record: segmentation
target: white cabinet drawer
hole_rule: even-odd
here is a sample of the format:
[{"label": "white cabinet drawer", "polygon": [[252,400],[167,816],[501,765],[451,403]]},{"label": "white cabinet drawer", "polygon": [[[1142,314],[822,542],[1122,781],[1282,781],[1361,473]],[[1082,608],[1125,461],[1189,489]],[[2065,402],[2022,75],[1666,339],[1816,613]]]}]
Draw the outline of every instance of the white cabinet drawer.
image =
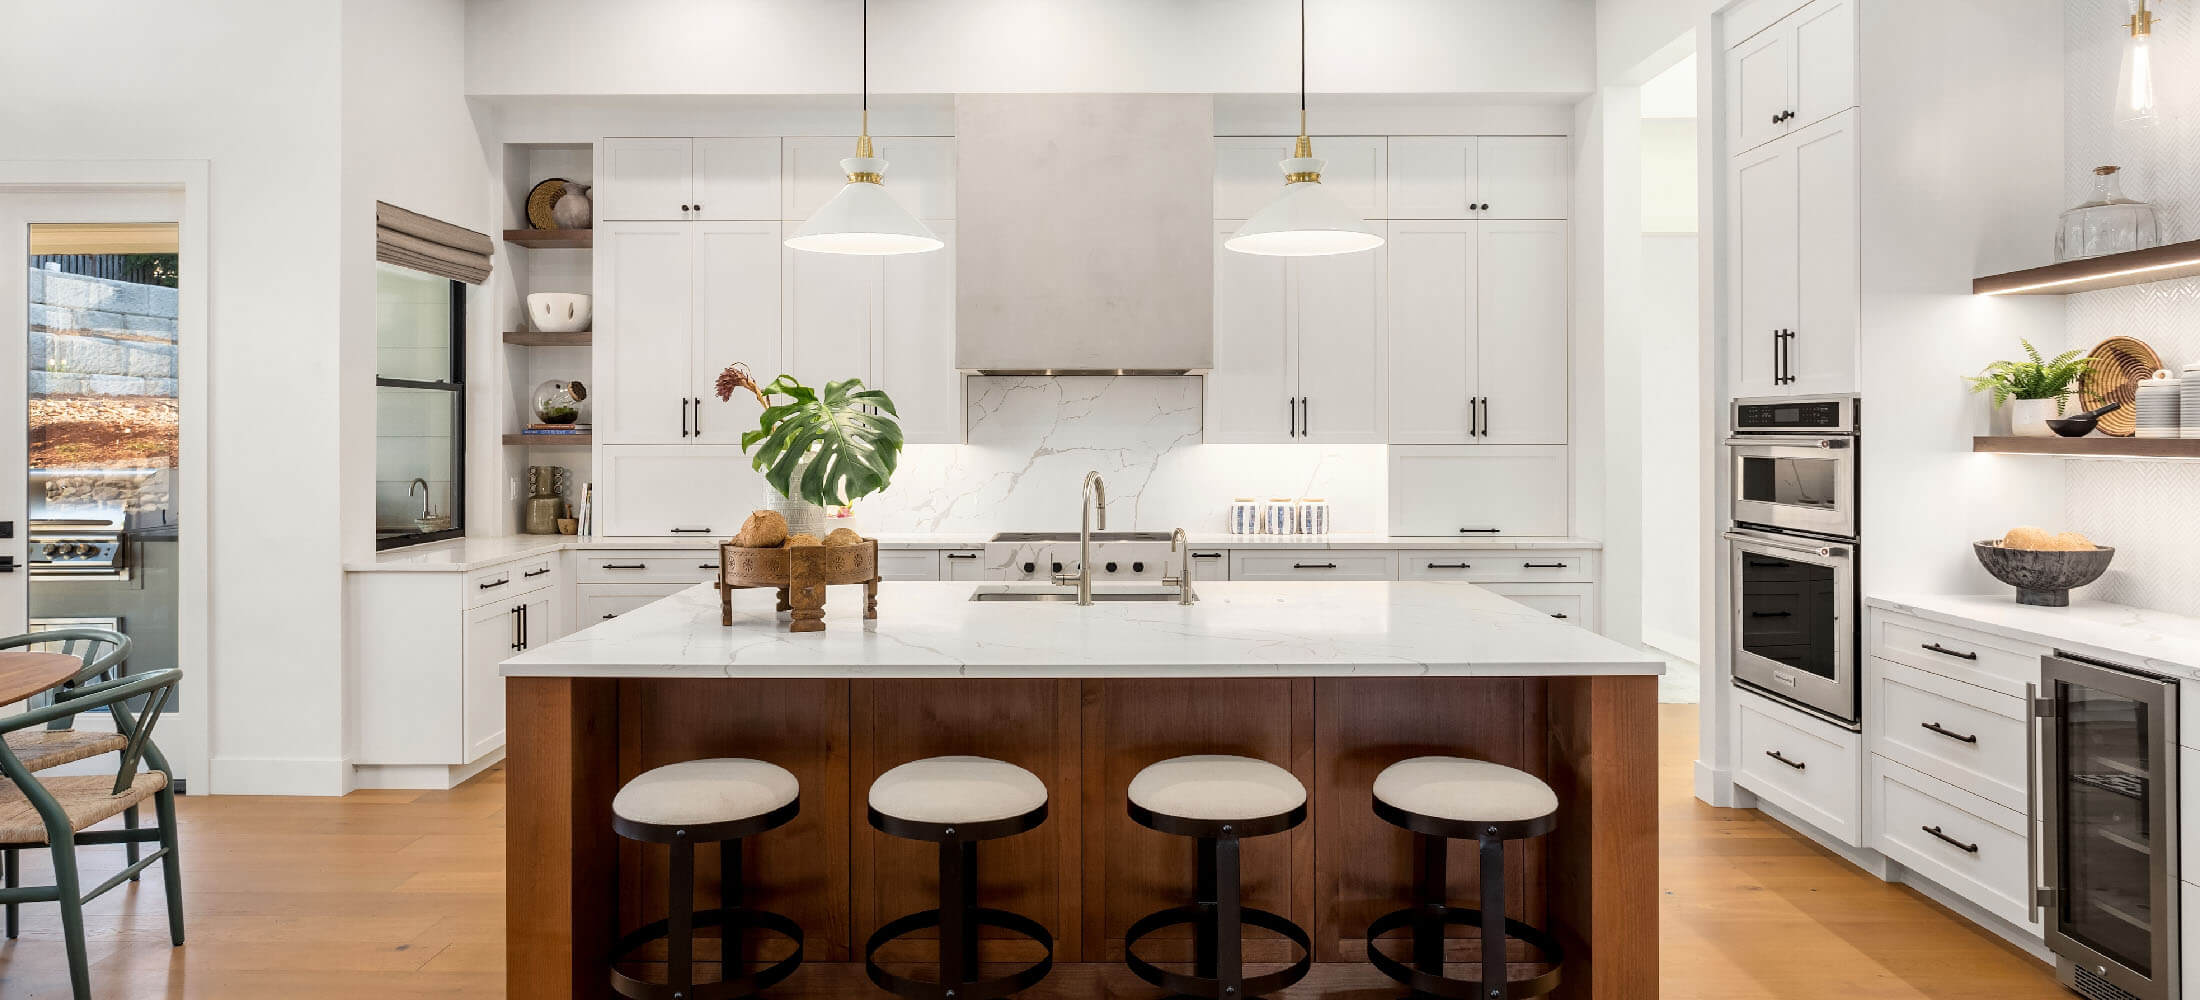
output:
[{"label": "white cabinet drawer", "polygon": [[878,553],[878,570],[882,581],[937,581],[941,579],[940,551],[929,549],[882,549]]},{"label": "white cabinet drawer", "polygon": [[2040,659],[2051,651],[2000,637],[1874,609],[1869,626],[1870,654],[2020,698],[2025,684],[2038,682],[2041,670]]},{"label": "white cabinet drawer", "polygon": [[1582,551],[1550,551],[1430,549],[1400,551],[1400,580],[1460,580],[1472,582],[1567,582],[1592,580],[1589,553]]},{"label": "white cabinet drawer", "polygon": [[1875,657],[1868,661],[1867,719],[1875,734],[1872,751],[2020,813],[2027,808],[2030,747],[2023,699],[1957,681],[1904,664]]},{"label": "white cabinet drawer", "polygon": [[1222,549],[1192,549],[1189,554],[1195,583],[1202,580],[1227,581],[1231,579],[1231,551]]},{"label": "white cabinet drawer", "polygon": [[1390,449],[1390,524],[1393,535],[1463,538],[1497,538],[1513,536],[1564,536],[1569,526],[1568,448],[1561,446],[1395,446]]},{"label": "white cabinet drawer", "polygon": [[685,589],[689,584],[583,584],[578,589],[578,607],[575,614],[577,628],[585,628],[616,617]]},{"label": "white cabinet drawer", "polygon": [[2030,873],[2028,823],[2023,813],[2012,811],[1887,759],[1874,756],[1873,809],[1877,833],[1871,846],[1924,878],[2021,927],[2032,924],[2028,898]]},{"label": "white cabinet drawer", "polygon": [[1385,551],[1285,550],[1233,550],[1230,561],[1230,579],[1237,581],[1330,580],[1393,580],[1397,578],[1396,553]]},{"label": "white cabinet drawer", "polygon": [[1542,612],[1555,619],[1564,620],[1593,630],[1597,627],[1595,601],[1595,585],[1588,583],[1490,583],[1482,585],[1490,591]]},{"label": "white cabinet drawer", "polygon": [[1747,692],[1737,691],[1740,719],[1740,763],[1735,781],[1766,801],[1852,846],[1862,846],[1860,785],[1861,753],[1860,736]]},{"label": "white cabinet drawer", "polygon": [[941,550],[938,554],[938,579],[950,581],[983,581],[1005,579],[1003,570],[985,565],[983,550],[976,549]]},{"label": "white cabinet drawer", "polygon": [[749,512],[764,503],[770,491],[736,446],[641,445],[600,447],[598,524],[601,536],[692,538],[706,545],[734,535]]},{"label": "white cabinet drawer", "polygon": [[717,550],[661,549],[657,550],[589,551],[580,553],[576,579],[581,585],[654,583],[686,585],[716,579],[719,561]]},{"label": "white cabinet drawer", "polygon": [[551,586],[557,582],[556,557],[554,553],[473,572],[466,576],[461,595],[464,608],[469,610],[525,592]]}]

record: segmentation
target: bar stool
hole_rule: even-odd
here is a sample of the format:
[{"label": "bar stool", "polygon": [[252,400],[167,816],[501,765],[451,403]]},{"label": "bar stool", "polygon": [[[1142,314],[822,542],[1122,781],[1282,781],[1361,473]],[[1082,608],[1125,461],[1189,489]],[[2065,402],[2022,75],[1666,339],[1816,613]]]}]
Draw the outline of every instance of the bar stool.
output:
[{"label": "bar stool", "polygon": [[[1420,994],[1452,1000],[1523,1000],[1548,994],[1558,986],[1564,953],[1553,935],[1505,916],[1504,841],[1544,835],[1554,829],[1559,798],[1544,781],[1523,771],[1489,762],[1455,757],[1433,756],[1403,760],[1382,771],[1373,784],[1373,810],[1378,817],[1414,834],[1416,866],[1415,905],[1377,918],[1367,930],[1368,961],[1392,980]],[[1447,842],[1452,839],[1475,840],[1480,844],[1480,909],[1453,908],[1445,903]],[[1483,952],[1479,981],[1444,978],[1444,932],[1447,925],[1479,926]],[[1507,938],[1516,938],[1537,949],[1550,969],[1534,978],[1513,983],[1508,975]],[[1382,936],[1410,926],[1413,936],[1412,967],[1381,953],[1376,944]]]},{"label": "bar stool", "polygon": [[[1125,964],[1145,982],[1177,994],[1219,1000],[1245,1000],[1289,987],[1304,978],[1312,967],[1310,934],[1280,914],[1241,905],[1240,840],[1282,832],[1302,824],[1308,813],[1307,791],[1290,771],[1268,762],[1243,756],[1195,755],[1164,760],[1140,771],[1128,786],[1129,814],[1136,823],[1163,833],[1195,838],[1196,897],[1193,904],[1158,911],[1133,923],[1124,934]],[[1297,944],[1302,956],[1286,969],[1252,977],[1243,974],[1242,926],[1265,928]],[[1138,942],[1155,931],[1180,924],[1193,926],[1194,958],[1192,975],[1164,971],[1137,955]]]},{"label": "bar stool", "polygon": [[[999,760],[969,756],[944,756],[904,763],[880,775],[870,787],[868,816],[872,827],[893,836],[938,844],[939,906],[886,922],[868,940],[865,953],[866,973],[876,986],[910,1000],[995,1000],[1034,986],[1047,976],[1052,966],[1053,940],[1045,926],[1025,916],[977,905],[977,850],[979,842],[1007,837],[1039,827],[1047,816],[1048,790],[1040,778],[1023,768]],[[895,939],[932,926],[938,928],[940,976],[936,983],[895,975],[878,965],[878,952]],[[1038,943],[1045,953],[1038,961],[1008,976],[978,980],[980,927],[1003,930]]]},{"label": "bar stool", "polygon": [[[610,984],[620,995],[637,1000],[732,1000],[754,994],[788,978],[802,963],[803,930],[795,921],[778,914],[741,906],[741,840],[785,825],[799,813],[799,783],[791,773],[773,764],[751,759],[718,758],[682,762],[655,768],[632,779],[613,797],[613,830],[626,839],[671,846],[667,919],[651,922],[618,939],[611,953]],[[729,975],[739,957],[741,931],[751,929],[772,932],[793,942],[793,954],[746,976]],[[694,912],[694,862],[697,843],[718,842],[721,854],[721,907]],[[726,972],[718,983],[697,984],[693,976],[693,930],[698,926],[724,928],[723,958]],[[645,944],[661,939],[667,941],[667,982],[658,984],[626,976],[616,966]]]}]

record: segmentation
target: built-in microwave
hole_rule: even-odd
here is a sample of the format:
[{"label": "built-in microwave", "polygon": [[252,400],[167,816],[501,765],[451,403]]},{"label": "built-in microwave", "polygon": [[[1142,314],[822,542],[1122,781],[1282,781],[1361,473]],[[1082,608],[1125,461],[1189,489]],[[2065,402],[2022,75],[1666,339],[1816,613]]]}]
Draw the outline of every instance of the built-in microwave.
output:
[{"label": "built-in microwave", "polygon": [[1736,526],[1750,525],[1849,539],[1858,537],[1858,473],[1856,400],[1853,396],[1804,399],[1744,399],[1735,401],[1733,435],[1726,442],[1732,462],[1730,516]]}]

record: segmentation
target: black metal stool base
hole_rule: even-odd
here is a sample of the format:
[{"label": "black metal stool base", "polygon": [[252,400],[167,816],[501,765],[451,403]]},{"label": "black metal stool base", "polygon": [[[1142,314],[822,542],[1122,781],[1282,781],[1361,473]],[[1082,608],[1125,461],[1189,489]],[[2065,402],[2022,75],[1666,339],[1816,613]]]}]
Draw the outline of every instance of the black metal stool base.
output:
[{"label": "black metal stool base", "polygon": [[[745,976],[727,978],[715,983],[696,984],[684,990],[627,976],[615,967],[644,945],[659,940],[668,940],[669,920],[657,920],[621,937],[614,947],[610,982],[616,993],[634,1000],[740,1000],[786,980],[802,964],[804,936],[801,927],[788,917],[767,911],[744,908],[697,910],[692,916],[692,927],[722,927],[732,930],[762,930],[788,939],[795,945],[791,955]],[[733,969],[736,956],[726,955],[723,968]]]},{"label": "black metal stool base", "polygon": [[1302,953],[1298,961],[1283,970],[1244,978],[1238,992],[1225,994],[1226,984],[1219,978],[1168,972],[1137,956],[1138,941],[1154,932],[1169,927],[1191,925],[1199,935],[1216,925],[1219,907],[1216,903],[1198,903],[1158,911],[1136,921],[1126,930],[1123,947],[1126,966],[1141,979],[1176,995],[1219,1000],[1248,1000],[1294,985],[1308,975],[1311,969],[1311,939],[1307,932],[1283,916],[1258,908],[1240,907],[1237,915],[1242,924],[1273,931],[1296,944]]},{"label": "black metal stool base", "polygon": [[[1367,955],[1370,963],[1389,978],[1419,993],[1450,1000],[1492,1000],[1493,996],[1485,982],[1447,978],[1431,972],[1418,970],[1382,953],[1377,946],[1378,939],[1398,930],[1425,927],[1429,921],[1444,924],[1483,927],[1483,912],[1475,909],[1424,906],[1398,910],[1380,917],[1371,924],[1367,933]],[[1542,974],[1529,980],[1506,981],[1501,1000],[1529,1000],[1552,993],[1559,985],[1563,951],[1554,936],[1515,919],[1505,918],[1504,929],[1508,939],[1519,939],[1540,951],[1541,961],[1551,967]]]},{"label": "black metal stool base", "polygon": [[[1038,922],[1015,913],[981,907],[968,910],[969,925],[962,930],[974,938],[979,927],[990,927],[1016,934],[1039,944],[1046,953],[1036,962],[1008,976],[955,983],[922,981],[888,972],[877,963],[876,954],[891,941],[920,930],[942,926],[942,911],[933,909],[907,915],[882,925],[867,942],[865,960],[866,974],[878,987],[910,1000],[998,1000],[1034,986],[1050,974],[1053,956],[1053,941],[1050,933]],[[975,975],[975,967],[963,970],[966,975]],[[942,949],[952,946],[943,939]]]}]

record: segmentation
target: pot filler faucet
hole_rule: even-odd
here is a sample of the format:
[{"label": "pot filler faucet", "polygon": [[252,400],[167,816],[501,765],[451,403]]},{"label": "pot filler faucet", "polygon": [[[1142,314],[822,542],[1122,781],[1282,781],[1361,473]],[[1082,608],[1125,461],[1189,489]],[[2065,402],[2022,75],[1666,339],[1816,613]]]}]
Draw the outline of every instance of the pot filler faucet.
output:
[{"label": "pot filler faucet", "polygon": [[1092,589],[1090,536],[1093,529],[1093,512],[1097,509],[1100,530],[1106,530],[1106,491],[1104,482],[1097,470],[1088,471],[1083,481],[1080,505],[1079,561],[1077,574],[1056,574],[1052,580],[1056,586],[1065,586],[1074,583],[1077,588],[1077,604],[1081,606],[1093,606]]}]

